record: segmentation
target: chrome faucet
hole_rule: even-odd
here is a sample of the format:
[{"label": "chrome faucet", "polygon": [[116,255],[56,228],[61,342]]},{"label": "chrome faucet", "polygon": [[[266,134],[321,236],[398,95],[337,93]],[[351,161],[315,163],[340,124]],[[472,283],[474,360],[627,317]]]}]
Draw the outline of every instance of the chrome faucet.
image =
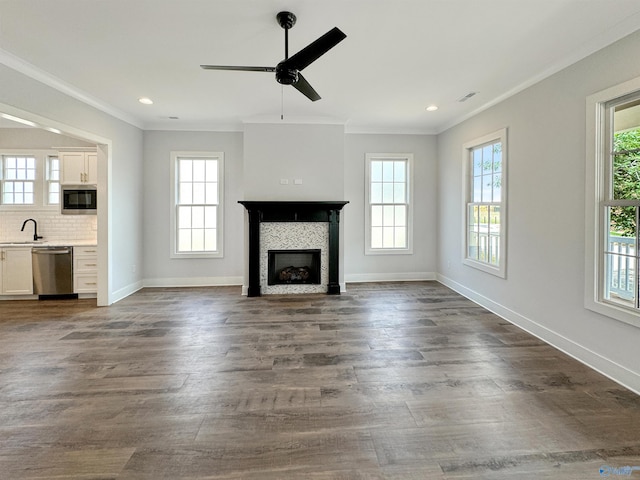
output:
[{"label": "chrome faucet", "polygon": [[34,241],[38,241],[38,240],[43,238],[42,236],[38,236],[37,231],[37,221],[31,218],[24,221],[22,226],[21,231],[24,231],[25,225],[26,227],[27,222],[32,221],[34,225],[34,233],[33,237]]}]

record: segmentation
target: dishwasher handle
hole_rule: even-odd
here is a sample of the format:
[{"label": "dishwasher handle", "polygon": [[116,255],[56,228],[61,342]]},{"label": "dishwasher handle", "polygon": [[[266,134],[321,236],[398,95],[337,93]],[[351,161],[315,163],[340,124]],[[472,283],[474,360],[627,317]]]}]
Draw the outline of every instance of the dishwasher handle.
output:
[{"label": "dishwasher handle", "polygon": [[64,248],[33,248],[32,251],[33,254],[48,254],[46,255],[55,254],[69,254],[73,251],[72,250],[71,248],[66,247]]}]

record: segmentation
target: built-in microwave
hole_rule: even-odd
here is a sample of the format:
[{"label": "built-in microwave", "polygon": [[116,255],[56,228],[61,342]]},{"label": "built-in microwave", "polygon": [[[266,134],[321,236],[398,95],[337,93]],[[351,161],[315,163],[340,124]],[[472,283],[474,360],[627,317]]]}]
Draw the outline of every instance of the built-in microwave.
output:
[{"label": "built-in microwave", "polygon": [[61,185],[61,213],[75,215],[97,214],[97,187],[94,185]]}]

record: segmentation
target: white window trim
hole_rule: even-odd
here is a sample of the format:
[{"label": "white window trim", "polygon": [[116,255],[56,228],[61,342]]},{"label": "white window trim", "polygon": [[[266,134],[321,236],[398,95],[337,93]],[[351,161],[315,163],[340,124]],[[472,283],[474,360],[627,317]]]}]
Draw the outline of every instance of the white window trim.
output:
[{"label": "white window trim", "polygon": [[605,167],[608,162],[604,157],[606,141],[605,132],[606,117],[605,119],[606,104],[615,99],[640,91],[640,77],[639,77],[588,96],[586,102],[586,143],[585,248],[585,289],[584,302],[585,308],[625,323],[640,327],[640,312],[634,312],[604,300],[603,285],[599,278],[600,272],[604,271],[602,250],[604,239],[604,230],[603,219],[601,213],[601,203],[604,199],[607,174]]},{"label": "white window trim", "polygon": [[[8,156],[33,156],[36,160],[36,179],[34,185],[34,204],[2,204],[0,198],[0,211],[13,212],[27,211],[30,212],[60,212],[60,204],[47,204],[48,196],[46,174],[46,164],[48,156],[57,156],[58,152],[54,150],[32,149],[9,149],[5,150],[0,150],[0,168],[5,168],[1,157]],[[0,177],[3,173],[4,172],[0,172]]]},{"label": "white window trim", "polygon": [[[409,153],[373,153],[365,155],[365,175],[366,179],[365,184],[365,255],[408,255],[413,254],[413,154]],[[384,160],[387,159],[394,159],[407,160],[407,199],[408,203],[407,220],[408,225],[407,230],[407,248],[385,248],[375,249],[371,248],[371,205],[370,201],[371,179],[371,162],[374,160]]]},{"label": "white window trim", "polygon": [[[507,128],[503,128],[463,144],[462,163],[462,182],[463,188],[462,195],[463,219],[462,230],[462,254],[463,264],[502,278],[506,278],[507,254],[508,212],[507,202],[508,194],[508,155]],[[471,171],[470,152],[475,148],[484,144],[500,141],[502,145],[502,175],[500,212],[500,260],[498,266],[468,258],[468,237],[467,233],[468,217],[468,206],[470,202],[471,186]]]},{"label": "white window trim", "polygon": [[[224,232],[224,152],[184,151],[172,151],[170,154],[170,209],[170,258],[174,259],[199,258],[224,258],[224,253],[223,244]],[[177,179],[177,161],[179,157],[200,158],[214,159],[218,160],[218,189],[219,200],[217,212],[217,251],[213,252],[177,252],[177,230],[176,215],[177,187],[176,183]]]}]

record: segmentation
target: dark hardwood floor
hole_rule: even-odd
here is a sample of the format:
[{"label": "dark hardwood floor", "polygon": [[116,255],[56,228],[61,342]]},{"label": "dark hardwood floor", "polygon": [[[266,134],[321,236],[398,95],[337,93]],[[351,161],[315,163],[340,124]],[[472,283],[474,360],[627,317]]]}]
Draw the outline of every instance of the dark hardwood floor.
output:
[{"label": "dark hardwood floor", "polygon": [[315,479],[586,479],[623,473],[622,468],[640,466],[640,397],[435,282],[348,285],[348,292],[338,297],[325,295],[242,297],[238,288],[145,289],[110,307],[95,308],[95,300],[0,302],[0,479]]}]

